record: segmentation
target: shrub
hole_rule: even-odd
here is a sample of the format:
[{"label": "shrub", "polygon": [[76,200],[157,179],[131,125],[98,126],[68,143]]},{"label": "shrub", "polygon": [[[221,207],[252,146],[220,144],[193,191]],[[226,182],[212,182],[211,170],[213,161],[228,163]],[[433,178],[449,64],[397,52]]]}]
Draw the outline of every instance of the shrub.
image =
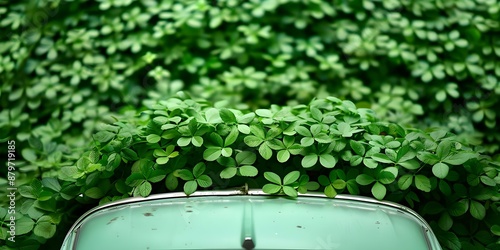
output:
[{"label": "shrub", "polygon": [[23,197],[19,213],[25,216],[19,219],[18,230],[22,231],[16,246],[42,244],[57,233],[61,236],[67,228],[57,225],[70,222],[84,204],[92,206],[131,196],[147,196],[153,193],[180,191],[190,194],[201,189],[220,189],[235,188],[246,184],[251,188],[262,188],[264,192],[292,196],[314,190],[323,192],[330,197],[343,193],[371,196],[408,205],[427,219],[444,247],[451,249],[498,248],[500,168],[498,162],[476,152],[470,145],[458,142],[456,136],[443,130],[430,130],[406,129],[395,123],[380,122],[371,110],[355,108],[354,103],[331,97],[313,100],[310,104],[290,107],[273,105],[270,109],[259,109],[255,111],[228,109],[221,102],[213,105],[206,101],[189,99],[183,92],[179,96],[152,104],[133,121],[119,121],[104,126],[94,136],[94,147],[83,155],[74,166],[62,167],[57,178],[49,177],[20,187],[19,191]]},{"label": "shrub", "polygon": [[[500,48],[495,38],[499,30],[499,3],[493,0],[432,2],[387,0],[375,2],[365,0],[329,2],[317,0],[240,1],[236,0],[211,1],[203,0],[177,1],[172,0],[122,1],[101,0],[95,5],[74,1],[25,0],[14,3],[0,2],[0,26],[3,32],[0,42],[0,101],[3,107],[0,113],[0,140],[5,141],[15,135],[20,148],[26,149],[24,173],[36,169],[43,173],[67,160],[74,160],[86,145],[97,124],[102,121],[112,122],[111,116],[123,113],[123,107],[141,107],[144,100],[159,100],[182,90],[213,100],[231,100],[234,107],[245,104],[253,108],[266,108],[271,104],[292,104],[307,103],[313,97],[335,96],[355,101],[357,106],[372,108],[387,120],[407,125],[444,126],[458,133],[461,140],[484,146],[484,151],[493,154],[498,152],[500,133],[495,129],[497,117],[500,68],[497,58],[500,54]],[[52,148],[38,149],[27,141],[34,136],[45,143],[55,143]],[[61,161],[50,149],[64,147]]]}]

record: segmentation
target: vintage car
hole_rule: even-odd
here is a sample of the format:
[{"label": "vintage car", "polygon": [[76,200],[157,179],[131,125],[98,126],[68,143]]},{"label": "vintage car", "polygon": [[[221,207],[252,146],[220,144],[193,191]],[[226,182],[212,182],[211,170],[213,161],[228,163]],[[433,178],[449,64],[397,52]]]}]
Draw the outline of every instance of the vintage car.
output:
[{"label": "vintage car", "polygon": [[305,194],[295,198],[266,194],[259,190],[236,191],[203,191],[187,196],[183,193],[172,193],[153,195],[146,198],[130,198],[114,202],[92,209],[78,219],[67,234],[61,250],[105,250],[212,249],[352,249],[409,250],[442,249],[428,224],[417,213],[402,205],[359,196],[339,195],[332,199],[322,194]]}]

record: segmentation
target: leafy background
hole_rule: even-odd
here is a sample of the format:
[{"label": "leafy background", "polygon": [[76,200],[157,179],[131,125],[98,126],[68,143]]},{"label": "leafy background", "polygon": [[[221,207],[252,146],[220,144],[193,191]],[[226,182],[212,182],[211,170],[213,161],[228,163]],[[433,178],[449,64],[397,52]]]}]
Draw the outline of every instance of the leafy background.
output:
[{"label": "leafy background", "polygon": [[[498,216],[499,182],[498,171],[500,133],[496,127],[500,88],[500,43],[498,39],[500,2],[495,0],[409,1],[354,1],[286,0],[254,1],[222,0],[159,1],[103,0],[90,2],[33,0],[16,2],[0,1],[0,80],[0,141],[16,140],[17,186],[26,185],[19,197],[22,231],[27,246],[57,249],[61,239],[52,236],[64,234],[65,226],[88,208],[111,199],[174,190],[191,191],[195,188],[235,187],[255,179],[254,186],[291,195],[309,185],[329,194],[354,191],[348,188],[355,185],[361,194],[397,201],[414,208],[433,224],[444,247],[455,249],[493,248],[499,233]],[[331,101],[326,106],[340,103],[325,98],[331,96],[349,101],[336,108],[327,108],[334,118],[319,121],[311,116],[325,113],[325,106],[315,107],[314,98]],[[183,172],[168,168],[170,162],[190,153],[206,166],[187,164]],[[262,163],[270,158],[279,167],[281,162],[293,162],[300,179],[292,170],[267,170]],[[415,140],[425,145],[410,147],[410,169],[398,158],[406,144]],[[234,143],[227,146],[228,127],[239,128]],[[343,112],[355,114],[366,121],[343,120]],[[444,160],[465,151],[464,162]],[[284,132],[280,119],[296,130],[296,134]],[[207,112],[222,120],[211,121],[206,117],[187,120],[191,117],[203,116]],[[0,195],[5,198],[7,181],[2,176]],[[330,149],[338,140],[346,144],[342,150]],[[141,172],[163,166],[162,174]],[[177,111],[164,103],[173,103],[181,106]],[[295,119],[303,125],[292,126],[288,119]],[[65,216],[60,212],[71,207],[75,210]],[[296,111],[280,114],[278,110],[292,108]],[[334,161],[339,163],[332,172],[328,167]],[[118,170],[136,177],[118,176]],[[160,127],[172,123],[176,126],[165,130]],[[421,131],[417,139],[407,135]],[[181,105],[198,106],[190,111]],[[3,226],[0,241],[6,242]],[[396,135],[389,126],[398,126]],[[269,130],[275,137],[267,141]],[[286,184],[282,179],[292,172]],[[7,146],[0,150],[7,156]],[[232,160],[213,161],[219,157]],[[256,132],[255,125],[265,132]],[[236,120],[227,112],[230,108]],[[379,129],[368,128],[372,123]]]}]

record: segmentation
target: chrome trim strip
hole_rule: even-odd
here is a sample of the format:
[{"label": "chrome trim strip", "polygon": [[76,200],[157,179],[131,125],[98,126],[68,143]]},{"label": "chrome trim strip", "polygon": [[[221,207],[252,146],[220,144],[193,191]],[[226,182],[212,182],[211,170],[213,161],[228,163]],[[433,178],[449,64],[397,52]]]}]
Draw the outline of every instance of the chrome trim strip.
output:
[{"label": "chrome trim strip", "polygon": [[[252,189],[245,192],[245,191],[238,189],[234,190],[201,191],[198,191],[188,196],[182,192],[174,192],[170,193],[154,194],[147,197],[131,197],[111,202],[91,209],[78,218],[67,233],[63,242],[66,242],[74,230],[79,228],[84,220],[92,214],[104,209],[127,204],[138,202],[150,201],[163,199],[176,198],[202,197],[205,196],[233,196],[237,195],[242,196],[248,195],[253,196],[283,196],[264,193],[262,190],[256,189]],[[430,226],[420,215],[411,209],[400,204],[388,201],[380,201],[373,198],[361,196],[345,194],[339,194],[333,199],[338,199],[350,201],[357,201],[388,206],[394,208],[401,210],[417,218],[426,229],[434,235]],[[316,192],[309,193],[303,194],[298,193],[299,197],[305,197],[328,198],[324,193]],[[425,234],[426,241],[430,241],[427,234]],[[74,244],[73,249],[77,246]]]},{"label": "chrome trim strip", "polygon": [[432,245],[428,236],[428,231],[423,225],[421,228],[422,230],[423,235],[424,233],[424,238],[425,238],[428,249],[432,250]]}]

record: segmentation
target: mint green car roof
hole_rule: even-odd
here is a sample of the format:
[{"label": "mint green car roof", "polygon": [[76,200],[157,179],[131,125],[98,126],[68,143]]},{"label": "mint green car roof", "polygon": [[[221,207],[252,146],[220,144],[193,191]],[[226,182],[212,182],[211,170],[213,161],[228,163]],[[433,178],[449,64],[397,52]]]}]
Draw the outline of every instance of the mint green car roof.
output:
[{"label": "mint green car roof", "polygon": [[406,207],[394,203],[380,202],[366,197],[340,195],[333,199],[318,195],[300,196],[294,199],[281,196],[270,196],[256,190],[243,195],[236,191],[232,192],[217,191],[213,192],[198,192],[187,198],[184,194],[174,193],[151,196],[147,198],[130,198],[91,210],[80,218],[69,232],[61,250],[138,249],[305,249],[406,249],[410,250],[433,249],[441,249],[431,229],[421,217]]}]

